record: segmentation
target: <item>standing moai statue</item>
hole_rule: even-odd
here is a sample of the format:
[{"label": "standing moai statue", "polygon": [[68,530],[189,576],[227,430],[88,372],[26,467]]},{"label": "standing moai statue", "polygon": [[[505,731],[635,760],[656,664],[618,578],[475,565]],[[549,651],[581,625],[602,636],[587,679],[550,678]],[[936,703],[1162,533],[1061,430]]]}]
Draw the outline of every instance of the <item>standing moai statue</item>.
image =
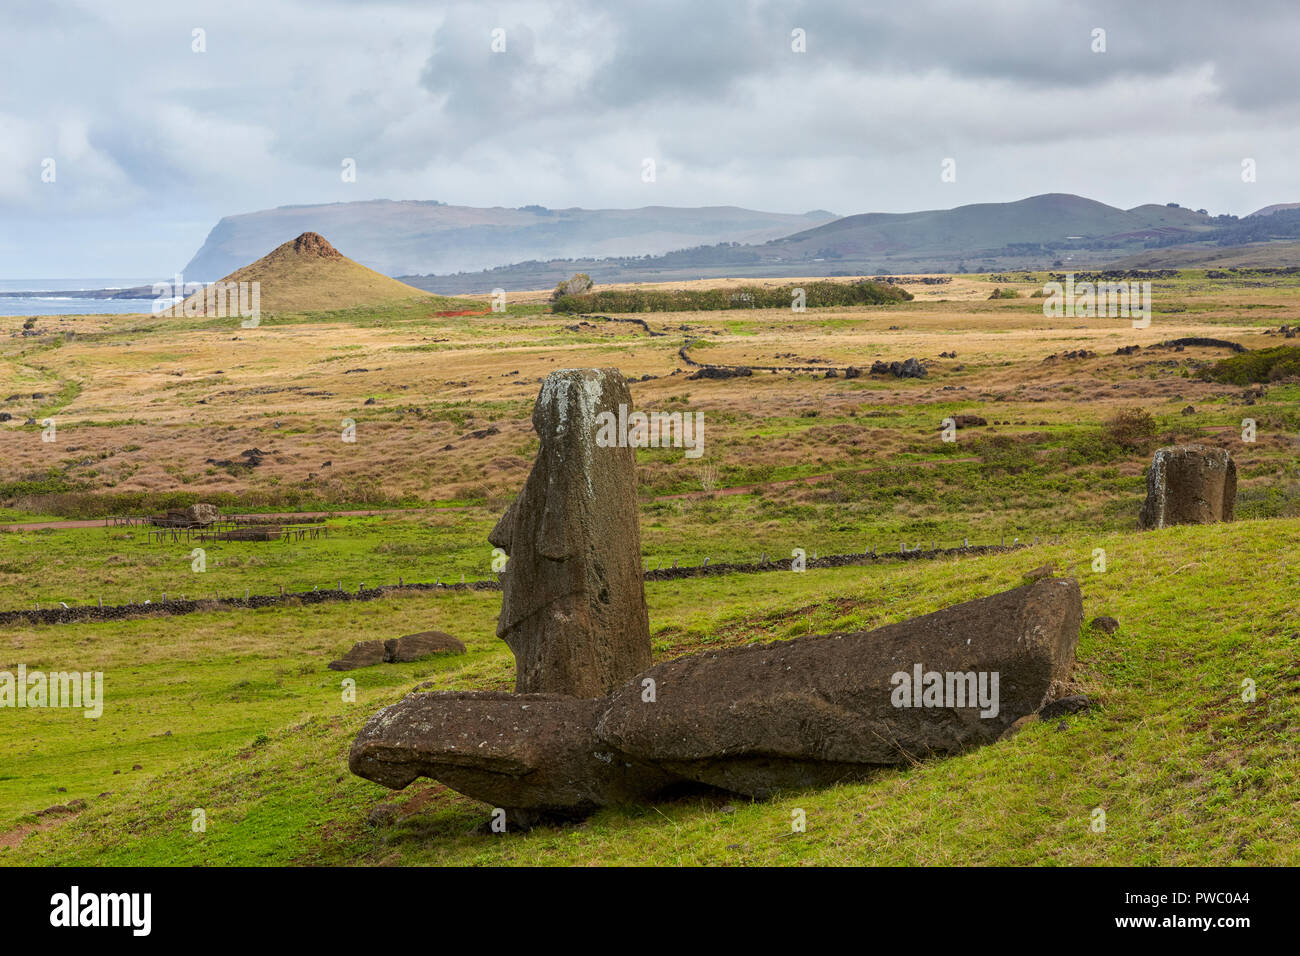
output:
[{"label": "standing moai statue", "polygon": [[502,576],[503,598],[497,631],[516,656],[516,693],[543,692],[590,698],[604,695],[652,665],[641,557],[634,448],[622,441],[609,448],[597,445],[598,414],[609,411],[620,422],[619,405],[630,411],[631,397],[625,380],[616,369],[568,369],[552,372],[543,384],[533,412],[533,423],[542,444],[522,491],[489,535],[489,542],[510,555]]},{"label": "standing moai statue", "polygon": [[1237,480],[1235,464],[1228,450],[1197,445],[1178,445],[1161,448],[1155,452],[1147,477],[1147,497],[1138,518],[1142,529],[1157,529],[1179,524],[1199,524],[1233,520]]}]

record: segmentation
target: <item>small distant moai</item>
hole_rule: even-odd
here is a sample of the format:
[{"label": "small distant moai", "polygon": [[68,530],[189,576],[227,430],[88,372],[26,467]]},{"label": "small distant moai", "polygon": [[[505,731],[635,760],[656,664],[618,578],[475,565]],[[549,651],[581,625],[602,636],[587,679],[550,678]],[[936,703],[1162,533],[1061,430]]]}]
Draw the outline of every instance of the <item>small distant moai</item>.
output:
[{"label": "small distant moai", "polygon": [[1155,452],[1147,478],[1147,497],[1139,517],[1140,526],[1144,529],[1157,529],[1179,524],[1202,524],[1233,520],[1237,480],[1235,464],[1228,450],[1197,445],[1178,445],[1161,448]]},{"label": "small distant moai", "polygon": [[542,692],[589,698],[603,696],[652,665],[641,557],[634,447],[600,447],[595,440],[601,411],[625,421],[632,404],[627,384],[617,369],[568,369],[552,372],[543,384],[533,412],[533,423],[542,445],[522,491],[489,535],[489,542],[510,555],[502,575],[503,599],[497,634],[507,642],[516,658],[516,693]]}]

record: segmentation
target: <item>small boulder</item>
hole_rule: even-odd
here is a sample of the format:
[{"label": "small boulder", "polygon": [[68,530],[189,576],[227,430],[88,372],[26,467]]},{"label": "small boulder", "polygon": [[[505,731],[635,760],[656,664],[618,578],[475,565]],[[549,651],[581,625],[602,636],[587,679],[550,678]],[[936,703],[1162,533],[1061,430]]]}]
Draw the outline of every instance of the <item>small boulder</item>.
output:
[{"label": "small boulder", "polygon": [[703,366],[687,378],[691,380],[718,379],[728,379],[736,377],[749,377],[753,374],[752,369],[745,367],[711,366]]},{"label": "small boulder", "polygon": [[1048,703],[1042,706],[1038,712],[1039,719],[1050,720],[1070,714],[1085,712],[1091,708],[1091,700],[1086,695],[1071,695]]},{"label": "small boulder", "polygon": [[386,651],[385,642],[380,640],[369,640],[355,643],[353,647],[341,659],[330,662],[328,666],[330,670],[341,671],[346,671],[363,667],[376,665],[385,661]]},{"label": "small boulder", "polygon": [[367,820],[368,825],[374,828],[381,828],[389,826],[396,821],[397,813],[395,806],[387,804],[381,804],[374,807],[368,815]]},{"label": "small boulder", "polygon": [[1109,635],[1115,633],[1119,627],[1119,623],[1115,618],[1108,616],[1096,616],[1090,623],[1090,629],[1101,631]]},{"label": "small boulder", "polygon": [[1035,582],[1052,576],[1055,571],[1055,565],[1048,563],[1025,573],[1023,577],[1026,582]]},{"label": "small boulder", "polygon": [[186,516],[191,524],[205,527],[215,522],[219,516],[219,509],[214,505],[206,503],[196,503],[185,509]]},{"label": "small boulder", "polygon": [[440,631],[433,630],[404,636],[384,642],[385,651],[384,660],[391,663],[402,663],[411,662],[438,654],[466,654],[466,647],[462,642],[453,636]]}]

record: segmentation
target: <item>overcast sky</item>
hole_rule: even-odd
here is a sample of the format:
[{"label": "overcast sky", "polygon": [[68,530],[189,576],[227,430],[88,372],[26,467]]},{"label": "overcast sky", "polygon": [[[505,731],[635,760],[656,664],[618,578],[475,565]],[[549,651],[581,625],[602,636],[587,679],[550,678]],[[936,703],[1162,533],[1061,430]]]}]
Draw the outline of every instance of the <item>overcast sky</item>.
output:
[{"label": "overcast sky", "polygon": [[[729,204],[774,211],[898,212],[1069,191],[1125,208],[1149,201],[1242,215],[1270,203],[1299,201],[1300,5],[1291,0],[1245,4],[988,0],[978,2],[649,0],[645,2],[369,2],[337,0],[222,0],[214,2],[3,0],[0,26],[0,278],[167,276],[188,261],[219,217],[281,205],[379,198],[441,200],[452,204],[614,207]],[[956,182],[941,182],[941,163],[956,159]],[[1245,158],[1256,161],[1256,183],[1241,181]],[[342,182],[341,163],[356,161],[356,182]],[[644,159],[656,160],[655,182],[642,181]],[[806,53],[792,50],[794,30],[804,30]],[[491,51],[496,29],[504,30],[505,52]],[[1096,29],[1105,29],[1105,52],[1094,52]],[[194,30],[203,30],[206,52],[195,52]],[[53,158],[54,182],[41,181]]]}]

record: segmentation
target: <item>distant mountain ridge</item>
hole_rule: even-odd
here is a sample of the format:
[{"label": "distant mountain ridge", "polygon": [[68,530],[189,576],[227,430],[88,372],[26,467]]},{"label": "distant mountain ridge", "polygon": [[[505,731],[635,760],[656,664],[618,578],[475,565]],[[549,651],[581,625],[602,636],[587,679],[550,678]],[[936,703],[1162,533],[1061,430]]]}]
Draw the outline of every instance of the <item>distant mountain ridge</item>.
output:
[{"label": "distant mountain ridge", "polygon": [[949,209],[896,214],[876,213],[849,216],[766,244],[772,258],[953,257],[978,258],[1014,246],[1037,246],[1055,249],[1083,248],[1101,243],[1117,246],[1172,236],[1190,236],[1214,228],[1214,218],[1182,207],[1148,204],[1125,210],[1071,194],[1044,194],[1013,202],[972,204]]},{"label": "distant mountain ridge", "polygon": [[772,213],[727,206],[688,208],[649,206],[636,209],[550,209],[541,206],[477,208],[430,201],[369,201],[284,207],[222,218],[184,269],[186,278],[211,281],[261,257],[302,232],[325,234],[356,261],[386,275],[475,271],[527,260],[546,260],[585,256],[654,255],[681,248],[721,242],[760,243],[830,221],[835,215],[821,210],[803,214]]},{"label": "distant mountain ridge", "polygon": [[906,213],[867,213],[847,216],[782,237],[757,244],[701,246],[654,257],[563,262],[526,262],[485,272],[443,276],[405,276],[403,281],[433,291],[485,291],[494,288],[541,288],[574,271],[588,272],[599,283],[662,281],[729,276],[738,278],[968,272],[1092,267],[1151,247],[1198,241],[1233,229],[1240,221],[1231,216],[1213,216],[1172,204],[1145,204],[1126,210],[1073,194],[1050,193],[1006,203],[983,203]]},{"label": "distant mountain ridge", "polygon": [[215,271],[223,275],[296,234],[294,222],[333,222],[327,234],[357,260],[420,289],[446,294],[552,287],[575,272],[588,272],[598,283],[655,282],[724,277],[797,277],[1091,268],[1169,246],[1235,245],[1300,238],[1300,211],[1285,203],[1268,206],[1247,217],[1217,216],[1171,204],[1149,204],[1123,209],[1072,194],[1050,193],[1006,203],[983,203],[906,213],[866,213],[837,218],[823,210],[800,215],[764,213],[729,206],[688,209],[654,207],[632,210],[550,210],[540,206],[482,209],[429,203],[380,201],[291,207],[223,219],[185,272],[191,278],[209,278],[214,263],[234,263]]}]

